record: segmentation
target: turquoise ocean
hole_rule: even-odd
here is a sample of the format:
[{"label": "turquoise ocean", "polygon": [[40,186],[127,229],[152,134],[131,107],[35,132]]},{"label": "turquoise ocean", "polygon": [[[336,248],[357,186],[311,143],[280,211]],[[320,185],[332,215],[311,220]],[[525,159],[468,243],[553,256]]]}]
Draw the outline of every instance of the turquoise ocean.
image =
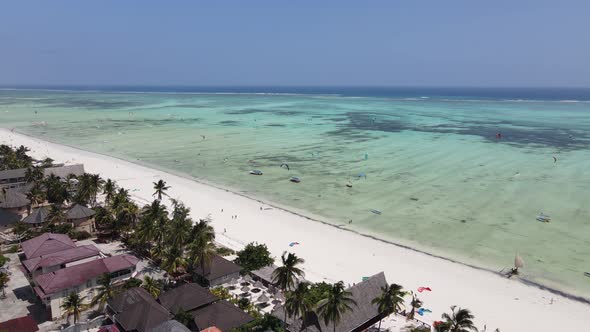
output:
[{"label": "turquoise ocean", "polygon": [[[590,298],[590,260],[590,91],[559,89],[433,89],[319,88],[147,88],[137,87],[90,90],[48,90],[0,89],[0,126],[33,136],[124,159],[215,184],[368,235],[495,271],[511,267],[517,251],[526,262],[522,278],[581,297]],[[540,213],[551,216],[551,222],[545,223],[535,220]],[[262,176],[248,175],[254,169],[262,171]],[[301,178],[298,184],[288,181],[293,176]]]}]

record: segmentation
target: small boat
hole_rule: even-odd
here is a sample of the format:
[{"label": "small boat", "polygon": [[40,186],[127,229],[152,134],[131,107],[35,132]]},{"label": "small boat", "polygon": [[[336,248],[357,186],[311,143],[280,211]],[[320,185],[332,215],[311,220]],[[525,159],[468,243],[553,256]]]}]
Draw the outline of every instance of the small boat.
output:
[{"label": "small boat", "polygon": [[295,183],[300,183],[301,181],[301,179],[297,177],[292,177],[288,180]]},{"label": "small boat", "polygon": [[536,220],[547,223],[551,221],[551,220],[550,216],[546,215],[541,212],[536,218]]},{"label": "small boat", "polygon": [[380,215],[381,215],[382,212],[378,210],[375,209],[371,209],[370,211],[375,214]]},{"label": "small boat", "polygon": [[263,172],[259,170],[251,170],[249,173],[249,174],[254,175],[263,175]]},{"label": "small boat", "polygon": [[351,183],[347,183],[346,185],[348,188],[352,188],[352,184]]},{"label": "small boat", "polygon": [[586,277],[590,277],[590,272],[584,272],[584,274]]}]

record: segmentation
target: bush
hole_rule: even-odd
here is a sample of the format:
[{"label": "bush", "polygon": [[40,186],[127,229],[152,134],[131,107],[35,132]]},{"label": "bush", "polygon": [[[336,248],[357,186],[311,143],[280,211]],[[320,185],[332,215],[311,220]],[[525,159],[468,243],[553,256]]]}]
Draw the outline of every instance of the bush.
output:
[{"label": "bush", "polygon": [[237,328],[231,330],[231,332],[246,332],[257,331],[264,332],[268,331],[281,332],[285,331],[282,322],[277,318],[269,314],[264,314],[263,316],[258,318],[251,322],[241,327]]},{"label": "bush", "polygon": [[13,245],[13,247],[12,245],[8,251],[8,253],[16,253],[20,250],[19,249],[18,245]]},{"label": "bush", "polygon": [[329,284],[325,282],[321,282],[319,283],[315,283],[311,285],[310,284],[309,291],[307,297],[310,303],[314,304],[314,305],[318,303],[322,299],[326,298],[332,288],[333,287]]},{"label": "bush", "polygon": [[229,248],[220,246],[216,248],[216,252],[218,255],[225,256],[231,255],[235,254],[235,251]]},{"label": "bush", "polygon": [[0,267],[4,266],[9,260],[10,262],[10,259],[6,257],[1,254],[0,255]]},{"label": "bush", "polygon": [[86,231],[71,231],[70,234],[71,237],[79,241],[87,239],[93,236],[88,232]]},{"label": "bush", "polygon": [[247,271],[254,271],[266,266],[274,264],[274,260],[271,256],[266,245],[253,242],[248,244],[245,248],[237,253],[238,258],[236,259],[236,263],[243,267]]},{"label": "bush", "polygon": [[242,298],[238,300],[238,307],[243,310],[247,310],[250,305],[250,301],[246,298]]}]

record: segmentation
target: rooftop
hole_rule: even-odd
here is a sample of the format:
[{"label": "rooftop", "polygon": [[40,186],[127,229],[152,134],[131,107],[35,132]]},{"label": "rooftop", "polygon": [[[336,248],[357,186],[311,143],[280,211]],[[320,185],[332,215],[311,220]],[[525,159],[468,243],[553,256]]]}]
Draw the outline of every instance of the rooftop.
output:
[{"label": "rooftop", "polygon": [[211,327],[216,327],[222,331],[229,331],[234,328],[237,328],[254,320],[254,318],[232,304],[224,300],[217,302],[199,309],[193,312],[194,321],[200,331],[201,330]]},{"label": "rooftop", "polygon": [[181,323],[175,320],[168,320],[148,330],[148,332],[191,332],[191,330]]},{"label": "rooftop", "polygon": [[41,235],[32,239],[26,241],[21,244],[24,253],[27,259],[31,259],[32,258],[50,254],[68,249],[75,248],[76,246],[73,242],[66,234],[45,233]]},{"label": "rooftop", "polygon": [[26,206],[30,204],[30,200],[26,196],[26,195],[15,189],[10,189],[6,191],[6,192],[0,204],[0,208],[10,209],[11,208],[18,208]]},{"label": "rooftop", "polygon": [[5,226],[12,225],[20,221],[21,217],[18,215],[14,213],[0,209],[0,226]]},{"label": "rooftop", "polygon": [[[211,264],[205,265],[205,273],[204,277],[210,281],[228,275],[241,271],[242,269],[239,265],[227,260],[220,256],[214,255],[211,261]],[[200,267],[196,267],[195,272],[197,275],[201,276],[202,271]]]},{"label": "rooftop", "polygon": [[95,211],[82,205],[78,204],[76,204],[69,210],[68,211],[66,215],[68,220],[69,219],[78,219],[87,218],[91,217],[95,215]]},{"label": "rooftop", "polygon": [[[381,272],[363,281],[348,289],[346,289],[352,293],[352,297],[355,301],[357,305],[352,308],[355,310],[349,311],[342,315],[340,322],[337,326],[337,330],[342,332],[359,331],[366,329],[377,321],[380,316],[377,305],[371,303],[373,299],[382,294],[381,288],[387,286],[387,282],[384,273]],[[322,319],[318,319],[316,315],[312,313],[303,327],[301,319],[294,319],[288,318],[289,331],[299,331],[305,329],[310,332],[318,332],[333,331],[334,327],[331,323],[326,325]],[[272,314],[279,319],[284,320],[284,314],[283,307],[279,306]]]},{"label": "rooftop", "polygon": [[29,224],[41,224],[45,222],[49,214],[49,209],[46,207],[39,207],[32,210],[30,215],[29,215],[23,219],[23,222]]},{"label": "rooftop", "polygon": [[44,168],[44,176],[54,175],[64,179],[71,175],[80,176],[85,173],[83,164],[75,164],[73,165],[69,165],[56,167]]},{"label": "rooftop", "polygon": [[22,263],[29,272],[31,272],[39,268],[64,264],[99,255],[101,251],[93,245],[85,245],[45,255],[44,255],[23,261]]},{"label": "rooftop", "polygon": [[261,279],[270,283],[274,283],[273,282],[272,274],[277,267],[275,264],[271,265],[265,266],[257,270],[251,272],[253,275]]},{"label": "rooftop", "polygon": [[164,322],[169,321],[172,317],[168,310],[162,306],[146,291],[142,288],[136,287],[117,295],[107,302],[109,306],[115,313],[114,318],[126,331],[133,331],[144,332],[156,327]]},{"label": "rooftop", "polygon": [[34,288],[37,295],[43,298],[69,288],[85,284],[89,280],[97,277],[105,273],[110,273],[133,267],[140,261],[136,257],[128,255],[120,255],[94,260],[54,271],[37,276],[35,280],[39,286]]},{"label": "rooftop", "polygon": [[181,309],[188,312],[218,300],[218,298],[205,288],[195,283],[188,283],[163,293],[158,299],[160,303],[172,313],[176,313]]},{"label": "rooftop", "polygon": [[4,170],[0,171],[0,180],[6,180],[16,178],[24,178],[25,176],[26,168],[22,168],[20,169]]},{"label": "rooftop", "polygon": [[0,323],[0,331],[5,332],[35,332],[39,330],[36,322],[31,316],[27,315],[27,316],[17,318],[6,321]]}]

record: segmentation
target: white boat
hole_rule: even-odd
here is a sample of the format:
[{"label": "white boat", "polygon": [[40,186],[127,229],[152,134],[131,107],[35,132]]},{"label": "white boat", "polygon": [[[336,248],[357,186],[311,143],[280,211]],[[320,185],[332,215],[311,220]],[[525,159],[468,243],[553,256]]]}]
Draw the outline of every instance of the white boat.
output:
[{"label": "white boat", "polygon": [[249,173],[249,174],[254,175],[263,175],[263,172],[259,170],[251,170]]}]

